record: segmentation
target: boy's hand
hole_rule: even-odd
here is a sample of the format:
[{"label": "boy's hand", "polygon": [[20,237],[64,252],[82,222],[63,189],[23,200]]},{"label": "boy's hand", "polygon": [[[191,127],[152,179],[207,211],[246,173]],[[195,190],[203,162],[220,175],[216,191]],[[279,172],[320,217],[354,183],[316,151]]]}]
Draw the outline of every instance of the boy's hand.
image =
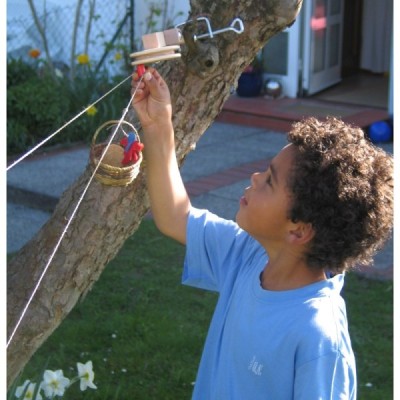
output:
[{"label": "boy's hand", "polygon": [[137,113],[143,128],[149,128],[153,126],[156,128],[162,126],[171,121],[172,113],[172,109],[169,90],[167,85],[158,72],[153,68],[148,68],[141,82],[138,77],[138,76],[135,72],[132,77],[132,96],[136,88],[136,93],[133,102],[133,106]]},{"label": "boy's hand", "polygon": [[182,243],[186,243],[186,232],[187,218],[190,207],[190,201],[181,177],[175,151],[174,131],[172,121],[172,109],[169,90],[167,84],[154,68],[149,68],[141,81],[135,73],[132,80],[132,95],[137,88],[133,101],[133,106],[137,113],[143,129],[144,154],[146,162],[146,173],[147,185],[153,217],[160,231]]}]

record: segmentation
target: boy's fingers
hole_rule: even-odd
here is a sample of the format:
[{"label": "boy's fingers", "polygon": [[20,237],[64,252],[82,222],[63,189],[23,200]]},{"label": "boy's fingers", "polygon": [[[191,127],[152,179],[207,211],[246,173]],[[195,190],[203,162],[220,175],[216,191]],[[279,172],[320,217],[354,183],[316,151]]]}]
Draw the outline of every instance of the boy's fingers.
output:
[{"label": "boy's fingers", "polygon": [[147,71],[144,75],[143,77],[144,81],[149,82],[153,77],[152,73],[149,71]]},{"label": "boy's fingers", "polygon": [[132,79],[133,81],[137,81],[139,80],[139,76],[137,72],[136,71],[132,73]]},{"label": "boy's fingers", "polygon": [[160,96],[159,95],[160,89],[160,83],[150,71],[148,71],[144,74],[143,79],[143,81],[145,85],[145,87],[149,90],[150,94],[156,97]]},{"label": "boy's fingers", "polygon": [[[159,101],[163,99],[163,94],[165,88],[165,84],[161,76],[154,67],[149,67],[143,75],[141,82],[135,73],[133,74],[132,87],[133,92],[136,88],[136,97],[140,97],[144,95],[147,91],[154,99],[158,99]],[[135,80],[136,77],[138,78]]]}]

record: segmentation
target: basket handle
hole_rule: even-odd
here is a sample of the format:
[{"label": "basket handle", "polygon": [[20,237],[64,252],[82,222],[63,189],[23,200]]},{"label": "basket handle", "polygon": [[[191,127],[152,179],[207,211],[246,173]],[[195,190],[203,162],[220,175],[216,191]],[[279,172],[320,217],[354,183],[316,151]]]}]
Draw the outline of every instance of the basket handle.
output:
[{"label": "basket handle", "polygon": [[[118,125],[120,122],[120,121],[116,120],[109,120],[104,123],[99,127],[97,129],[92,139],[92,146],[94,146],[96,142],[96,139],[101,130],[108,126],[108,125],[112,126],[113,125]],[[137,140],[138,141],[140,142],[140,138],[138,133],[135,127],[130,123],[124,120],[121,121],[121,122],[121,126],[124,124],[129,126],[134,132]]]}]

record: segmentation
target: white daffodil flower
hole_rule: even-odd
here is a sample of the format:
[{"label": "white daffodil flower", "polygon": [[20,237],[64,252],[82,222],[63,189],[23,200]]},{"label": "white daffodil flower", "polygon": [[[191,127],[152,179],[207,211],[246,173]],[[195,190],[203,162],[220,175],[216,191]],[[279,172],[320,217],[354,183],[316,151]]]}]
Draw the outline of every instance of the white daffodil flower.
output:
[{"label": "white daffodil flower", "polygon": [[[33,400],[33,396],[35,391],[36,383],[33,383],[28,380],[26,380],[22,386],[17,387],[15,393],[15,397],[19,398],[23,395],[25,396],[21,399],[24,400]],[[36,395],[35,400],[42,400],[42,397],[39,392]]]},{"label": "white daffodil flower", "polygon": [[44,373],[43,378],[42,387],[45,393],[45,396],[51,398],[54,396],[63,396],[66,389],[70,384],[70,379],[64,377],[62,370],[52,371],[47,369]]},{"label": "white daffodil flower", "polygon": [[86,364],[83,364],[78,362],[77,364],[78,374],[80,381],[80,389],[81,391],[85,391],[88,387],[92,389],[97,389],[97,386],[93,383],[94,377],[94,375],[92,361],[88,361]]}]

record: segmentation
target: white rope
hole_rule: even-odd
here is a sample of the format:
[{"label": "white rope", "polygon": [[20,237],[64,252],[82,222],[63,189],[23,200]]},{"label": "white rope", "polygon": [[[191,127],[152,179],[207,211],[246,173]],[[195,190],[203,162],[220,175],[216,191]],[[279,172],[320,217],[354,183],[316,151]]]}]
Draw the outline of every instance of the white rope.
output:
[{"label": "white rope", "polygon": [[[96,173],[116,134],[129,109],[135,95],[137,88],[136,88],[126,108],[125,108],[121,118],[118,123],[100,158],[98,163],[95,168],[71,215],[46,265],[27,303],[24,308],[10,337],[7,342],[6,348],[8,348],[26,313],[35,295],[38,290],[41,283],[64,237],[73,219],[76,214],[81,203]],[[143,78],[141,76],[139,83]]]},{"label": "white rope", "polygon": [[34,152],[61,131],[73,122],[89,109],[105,98],[107,96],[121,85],[131,78],[131,75],[130,75],[111,89],[106,93],[98,99],[95,102],[88,106],[58,129],[26,153],[16,160],[11,164],[7,167],[6,171],[8,171],[16,165],[27,157]]}]

